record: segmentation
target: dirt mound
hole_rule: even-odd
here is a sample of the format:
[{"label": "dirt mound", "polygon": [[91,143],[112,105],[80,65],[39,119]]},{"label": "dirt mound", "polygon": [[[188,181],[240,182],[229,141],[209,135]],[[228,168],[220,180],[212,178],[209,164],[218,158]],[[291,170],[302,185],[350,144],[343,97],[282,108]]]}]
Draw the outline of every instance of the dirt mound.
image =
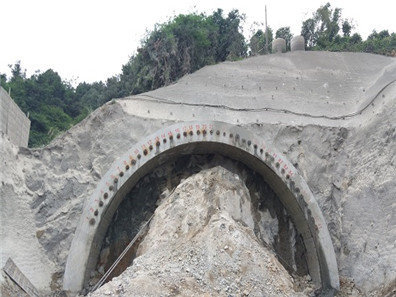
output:
[{"label": "dirt mound", "polygon": [[[260,235],[255,233],[255,226],[263,221],[257,221],[249,192],[244,183],[239,176],[221,167],[215,167],[203,171],[184,180],[161,204],[156,210],[147,235],[138,250],[138,256],[123,274],[101,288],[89,296],[102,296],[108,294],[131,296],[205,296],[307,296],[294,290],[294,280],[278,260],[274,252],[267,248]],[[301,289],[311,290],[309,286]]]}]

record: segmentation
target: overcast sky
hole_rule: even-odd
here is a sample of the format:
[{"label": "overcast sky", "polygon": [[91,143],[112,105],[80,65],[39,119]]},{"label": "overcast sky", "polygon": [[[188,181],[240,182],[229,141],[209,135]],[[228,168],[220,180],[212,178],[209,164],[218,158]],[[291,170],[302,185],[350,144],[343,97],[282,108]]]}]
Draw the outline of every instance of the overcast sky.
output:
[{"label": "overcast sky", "polygon": [[[175,14],[186,13],[195,11],[209,13],[218,8],[222,8],[226,13],[234,8],[247,15],[243,33],[248,38],[254,23],[264,23],[264,11],[267,4],[268,25],[275,30],[283,26],[290,26],[294,36],[300,33],[302,21],[311,16],[312,12],[328,1],[308,0],[285,1],[279,0],[253,1],[247,0],[228,0],[224,1],[214,0],[187,0],[139,1],[114,0],[110,1],[91,0],[0,0],[0,21],[1,25],[0,54],[0,73],[10,73],[8,66],[20,59],[29,76],[37,70],[44,71],[51,68],[58,72],[63,79],[89,82],[101,80],[120,73],[121,67],[135,51],[146,31],[152,29],[155,23],[162,23]],[[361,0],[330,1],[332,7],[341,7],[343,18],[353,19],[354,31],[360,33],[365,39],[373,29],[379,30],[387,29],[391,32],[396,32],[396,1],[386,0],[367,1]]]}]

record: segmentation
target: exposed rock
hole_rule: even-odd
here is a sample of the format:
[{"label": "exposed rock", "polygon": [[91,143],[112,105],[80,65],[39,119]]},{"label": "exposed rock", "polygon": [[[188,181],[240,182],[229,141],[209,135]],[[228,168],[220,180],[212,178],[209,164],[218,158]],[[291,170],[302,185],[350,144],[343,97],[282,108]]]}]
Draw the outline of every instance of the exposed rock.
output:
[{"label": "exposed rock", "polygon": [[[218,155],[208,154],[210,155],[187,155],[174,160],[170,160],[157,168],[150,174],[141,179],[131,192],[125,196],[112,220],[103,243],[101,252],[97,266],[97,271],[92,276],[90,282],[91,287],[98,281],[105,271],[109,269],[118,256],[139,231],[140,227],[154,212],[159,202],[166,197],[185,179],[201,170],[221,166],[232,172],[245,183],[250,195],[252,208],[250,211],[252,215],[250,226],[259,240],[276,253],[287,270],[303,275],[308,272],[305,255],[306,251],[302,243],[301,238],[292,221],[286,214],[287,212],[272,189],[267,185],[261,176],[241,163]],[[117,271],[125,269],[129,261],[126,257],[118,267]],[[234,208],[238,209],[239,205]]]},{"label": "exposed rock", "polygon": [[[1,267],[10,256],[21,270],[44,295],[60,287],[68,253],[83,205],[111,164],[141,138],[184,118],[206,121],[217,119],[240,125],[277,147],[294,165],[307,182],[315,196],[327,223],[336,253],[342,288],[353,288],[352,293],[359,292],[368,296],[392,294],[396,275],[396,228],[394,200],[396,196],[396,112],[395,59],[375,55],[344,53],[297,52],[283,56],[266,56],[207,67],[182,79],[176,84],[147,94],[110,102],[95,111],[83,121],[57,138],[46,147],[38,149],[15,148],[0,132],[0,217]],[[332,120],[314,117],[323,114],[330,116],[357,112],[374,98],[373,103],[351,118]],[[264,233],[272,228],[268,224],[260,234],[270,242],[272,232]],[[245,110],[261,107],[259,112]],[[276,109],[287,109],[294,113],[282,112]],[[6,283],[1,273],[0,284]]]},{"label": "exposed rock", "polygon": [[165,198],[156,210],[150,225],[150,230],[139,247],[138,256],[124,273],[89,296],[101,296],[109,294],[132,296],[225,296],[306,296],[310,292],[301,293],[294,290],[293,279],[277,259],[275,254],[263,245],[254,232],[255,218],[253,206],[249,192],[244,183],[239,176],[221,167],[216,167],[203,171],[181,182],[171,195]]}]

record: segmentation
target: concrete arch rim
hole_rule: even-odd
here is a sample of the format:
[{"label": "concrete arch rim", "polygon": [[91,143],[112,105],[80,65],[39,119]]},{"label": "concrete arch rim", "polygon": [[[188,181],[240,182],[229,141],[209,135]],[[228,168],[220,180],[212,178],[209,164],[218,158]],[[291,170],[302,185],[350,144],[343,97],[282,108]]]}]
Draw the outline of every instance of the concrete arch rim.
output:
[{"label": "concrete arch rim", "polygon": [[[181,122],[159,130],[131,147],[128,151],[115,161],[103,177],[90,197],[85,204],[72,243],[66,264],[63,286],[65,291],[78,292],[83,288],[95,263],[101,241],[114,213],[125,194],[134,186],[139,179],[150,171],[150,164],[158,162],[169,154],[189,154],[210,149],[207,153],[216,152],[240,161],[251,167],[260,166],[259,170],[252,168],[260,173],[278,195],[295,222],[298,230],[302,235],[308,252],[312,258],[308,264],[310,273],[316,283],[320,282],[323,291],[335,291],[339,289],[339,281],[337,264],[334,250],[324,217],[314,197],[307,184],[291,163],[274,148],[249,131],[237,126],[221,122]],[[285,201],[293,205],[285,205]]]}]

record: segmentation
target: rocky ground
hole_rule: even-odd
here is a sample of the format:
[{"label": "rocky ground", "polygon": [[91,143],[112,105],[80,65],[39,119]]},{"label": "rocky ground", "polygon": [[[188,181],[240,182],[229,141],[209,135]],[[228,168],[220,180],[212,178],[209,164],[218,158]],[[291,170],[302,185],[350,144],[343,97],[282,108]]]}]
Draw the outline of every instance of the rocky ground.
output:
[{"label": "rocky ground", "polygon": [[148,233],[138,249],[138,256],[124,273],[88,296],[102,296],[106,295],[127,296],[289,296],[310,296],[313,291],[313,284],[302,287],[297,286],[294,280],[280,263],[274,252],[264,246],[262,241],[254,232],[254,211],[249,191],[239,176],[221,167],[214,167],[187,178],[168,196],[162,202],[156,210]]},{"label": "rocky ground", "polygon": [[[246,175],[240,175],[221,166],[217,166],[202,171],[183,180],[173,192],[163,197],[153,216],[148,233],[139,247],[137,255],[130,267],[94,292],[87,294],[91,297],[110,296],[317,296],[317,293],[309,275],[290,274],[279,261],[279,257],[265,240],[260,228],[255,228],[254,224],[267,224],[262,219],[258,222],[251,195],[246,185]],[[340,290],[337,297],[356,296],[365,296],[350,279],[342,277]],[[392,296],[395,289],[391,286],[369,296]]]}]

